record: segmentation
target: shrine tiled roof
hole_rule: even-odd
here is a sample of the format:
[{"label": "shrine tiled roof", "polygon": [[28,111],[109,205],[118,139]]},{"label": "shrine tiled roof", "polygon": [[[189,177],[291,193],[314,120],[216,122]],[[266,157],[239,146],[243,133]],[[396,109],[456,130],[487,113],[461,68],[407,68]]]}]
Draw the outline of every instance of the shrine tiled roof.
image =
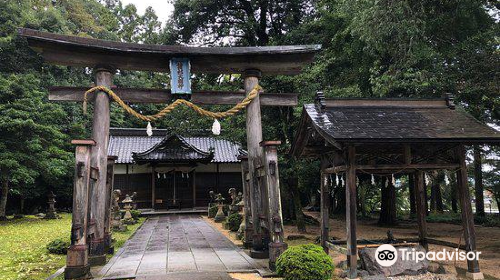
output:
[{"label": "shrine tiled roof", "polygon": [[194,161],[220,163],[236,163],[241,161],[237,157],[242,154],[246,154],[240,144],[227,140],[218,138],[205,136],[195,137],[184,137],[177,135],[169,135],[168,130],[158,129],[153,129],[153,136],[148,137],[144,129],[111,128],[108,151],[108,155],[114,155],[118,157],[115,163],[135,163],[133,153],[136,153],[135,159],[146,161]]},{"label": "shrine tiled roof", "polygon": [[303,118],[322,135],[338,142],[392,142],[396,141],[407,142],[442,142],[440,141],[471,143],[500,143],[500,132],[478,121],[463,109],[450,104],[444,100],[370,100],[364,99],[356,100],[352,99],[348,100],[337,99],[339,100],[327,100],[325,104],[304,104]]}]

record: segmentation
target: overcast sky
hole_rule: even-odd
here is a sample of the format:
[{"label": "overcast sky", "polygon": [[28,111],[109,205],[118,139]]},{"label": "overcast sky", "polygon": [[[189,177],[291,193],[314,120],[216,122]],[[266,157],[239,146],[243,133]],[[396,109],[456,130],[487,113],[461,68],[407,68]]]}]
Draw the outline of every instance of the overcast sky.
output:
[{"label": "overcast sky", "polygon": [[134,4],[137,8],[139,14],[143,15],[146,8],[149,6],[153,7],[154,10],[160,21],[164,24],[171,15],[173,11],[173,4],[168,0],[121,0],[124,5],[130,4]]}]

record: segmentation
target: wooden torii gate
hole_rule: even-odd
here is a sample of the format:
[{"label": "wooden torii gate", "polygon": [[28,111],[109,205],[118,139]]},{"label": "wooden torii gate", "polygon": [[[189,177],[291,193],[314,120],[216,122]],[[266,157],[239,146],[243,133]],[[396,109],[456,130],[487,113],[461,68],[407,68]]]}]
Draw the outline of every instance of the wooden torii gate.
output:
[{"label": "wooden torii gate", "polygon": [[[259,82],[261,75],[292,75],[300,73],[303,66],[311,62],[314,56],[320,49],[320,45],[257,47],[195,47],[135,44],[56,34],[27,29],[19,29],[18,34],[27,39],[29,46],[38,52],[50,64],[93,68],[95,76],[95,85],[111,88],[127,103],[169,103],[172,99],[170,90],[160,89],[146,89],[114,88],[113,77],[117,70],[129,70],[170,72],[169,61],[173,58],[189,58],[192,73],[242,74],[244,78],[244,90],[235,92],[205,91],[192,92],[191,101],[197,105],[220,104],[235,104],[243,99]],[[76,150],[73,208],[72,244],[68,253],[65,279],[79,279],[87,276],[90,265],[101,265],[105,263],[105,255],[111,243],[111,234],[109,230],[109,206],[112,184],[106,184],[108,159],[107,153],[110,119],[110,98],[103,91],[89,96],[94,103],[94,110],[91,140],[75,140]],[[270,264],[272,268],[277,257],[287,247],[283,240],[283,230],[279,186],[279,178],[276,147],[281,143],[274,141],[263,141],[261,115],[261,106],[297,106],[297,94],[275,94],[263,92],[246,107],[246,121],[248,160],[244,165],[248,165],[247,174],[243,174],[245,190],[245,202],[249,202],[251,211],[246,211],[246,218],[252,226],[247,228],[246,237],[252,240],[251,256],[264,258],[270,255]],[[49,101],[83,101],[83,92],[88,88],[68,87],[57,87],[50,90]]]}]

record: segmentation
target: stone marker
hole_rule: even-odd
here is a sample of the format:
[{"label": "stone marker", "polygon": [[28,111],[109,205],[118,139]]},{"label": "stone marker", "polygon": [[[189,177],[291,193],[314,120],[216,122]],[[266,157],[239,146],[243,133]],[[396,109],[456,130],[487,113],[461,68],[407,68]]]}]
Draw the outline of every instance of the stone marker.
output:
[{"label": "stone marker", "polygon": [[416,246],[405,246],[395,247],[398,249],[397,260],[393,265],[388,267],[384,267],[378,264],[375,255],[377,248],[369,247],[363,248],[359,250],[359,255],[363,269],[367,271],[371,275],[379,275],[381,274],[387,277],[391,276],[408,275],[415,275],[422,274],[426,273],[429,265],[429,261],[425,260],[417,262],[413,260],[403,260],[402,258],[401,249],[405,249],[409,251],[415,250],[415,252],[422,252],[426,253],[426,250],[420,245]]}]

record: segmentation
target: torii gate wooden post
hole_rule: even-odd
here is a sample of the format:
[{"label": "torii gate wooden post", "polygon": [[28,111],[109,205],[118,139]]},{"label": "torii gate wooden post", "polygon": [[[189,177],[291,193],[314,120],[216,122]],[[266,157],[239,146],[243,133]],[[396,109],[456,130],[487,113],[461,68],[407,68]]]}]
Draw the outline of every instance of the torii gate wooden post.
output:
[{"label": "torii gate wooden post", "polygon": [[[110,101],[108,95],[103,92],[98,92],[95,96],[92,131],[92,139],[97,142],[91,151],[91,167],[98,169],[98,178],[94,183],[92,188],[91,205],[91,224],[96,226],[92,229],[94,233],[90,241],[90,254],[89,261],[91,265],[104,265],[106,262],[106,253],[109,248],[106,248],[106,240],[111,238],[111,236],[105,236],[105,221],[109,221],[109,217],[105,218],[109,213],[109,209],[105,209],[110,199],[111,193],[107,191],[106,180],[107,182],[107,153],[109,137],[110,117]],[[95,68],[95,81],[97,86],[103,86],[111,88],[114,71],[111,67],[99,66]]]},{"label": "torii gate wooden post", "polygon": [[[252,224],[253,230],[251,256],[255,258],[267,258],[267,247],[264,243],[265,237],[261,225],[261,220],[262,216],[267,217],[265,211],[263,202],[267,199],[262,191],[262,181],[259,176],[258,171],[262,164],[264,154],[260,143],[263,139],[262,132],[260,101],[259,95],[246,107],[246,119],[247,141],[248,161],[249,171],[250,201],[252,217]],[[244,77],[244,87],[247,94],[258,84],[262,73],[258,70],[245,70]]]}]

